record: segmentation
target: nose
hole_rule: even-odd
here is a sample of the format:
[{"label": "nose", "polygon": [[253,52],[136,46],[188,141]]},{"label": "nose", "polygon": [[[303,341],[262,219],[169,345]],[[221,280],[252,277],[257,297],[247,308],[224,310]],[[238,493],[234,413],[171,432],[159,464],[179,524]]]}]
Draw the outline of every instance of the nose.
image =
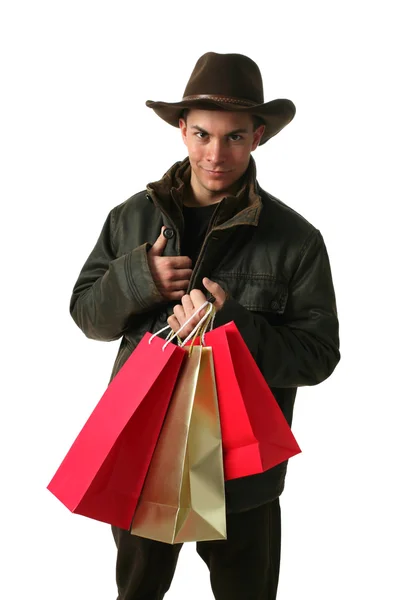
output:
[{"label": "nose", "polygon": [[217,166],[224,163],[225,158],[224,154],[225,150],[222,140],[214,139],[208,144],[207,149],[207,159],[208,163],[212,166]]}]

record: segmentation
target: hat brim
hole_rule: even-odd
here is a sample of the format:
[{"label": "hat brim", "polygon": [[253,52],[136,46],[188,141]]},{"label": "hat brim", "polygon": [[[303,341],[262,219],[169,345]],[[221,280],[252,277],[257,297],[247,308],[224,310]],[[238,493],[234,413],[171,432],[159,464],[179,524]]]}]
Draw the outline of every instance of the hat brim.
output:
[{"label": "hat brim", "polygon": [[263,104],[245,107],[225,102],[221,102],[205,99],[192,99],[174,103],[170,103],[158,101],[146,101],[146,106],[154,110],[157,115],[172,126],[179,127],[179,120],[184,109],[197,108],[207,110],[219,110],[232,111],[254,115],[260,118],[264,121],[266,127],[263,135],[259,143],[260,146],[278,133],[287,125],[291,122],[295,115],[296,109],[292,101],[285,99],[277,99]]}]

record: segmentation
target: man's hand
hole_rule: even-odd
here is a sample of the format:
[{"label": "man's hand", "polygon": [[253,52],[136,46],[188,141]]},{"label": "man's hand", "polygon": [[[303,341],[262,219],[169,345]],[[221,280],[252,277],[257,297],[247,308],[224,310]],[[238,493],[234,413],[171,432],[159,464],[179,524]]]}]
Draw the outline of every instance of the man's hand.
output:
[{"label": "man's hand", "polygon": [[179,300],[183,297],[188,286],[192,271],[192,263],[190,258],[181,256],[169,257],[163,256],[163,252],[168,241],[163,234],[165,227],[162,227],[160,235],[148,253],[148,261],[151,273],[156,286],[163,297],[168,301]]},{"label": "man's hand", "polygon": [[[188,296],[186,293],[181,300],[181,304],[177,304],[174,308],[173,314],[168,319],[168,323],[175,333],[181,328],[181,327],[207,300],[206,296],[199,289],[193,289]],[[206,289],[214,296],[215,300],[214,305],[217,312],[223,307],[226,298],[226,293],[220,285],[204,277],[202,282]],[[179,334],[180,338],[184,340],[193,330],[196,325],[206,313],[207,307],[195,316],[185,328]]]}]

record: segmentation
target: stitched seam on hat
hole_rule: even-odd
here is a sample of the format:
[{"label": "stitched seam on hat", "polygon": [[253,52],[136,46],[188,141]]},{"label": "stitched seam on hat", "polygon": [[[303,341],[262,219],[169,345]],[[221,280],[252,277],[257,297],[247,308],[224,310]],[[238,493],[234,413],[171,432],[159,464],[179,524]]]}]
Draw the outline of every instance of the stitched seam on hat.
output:
[{"label": "stitched seam on hat", "polygon": [[246,105],[247,106],[256,106],[255,102],[239,100],[235,98],[218,96],[211,96],[207,95],[209,96],[193,96],[183,98],[183,101],[188,100],[213,100],[230,103]]}]

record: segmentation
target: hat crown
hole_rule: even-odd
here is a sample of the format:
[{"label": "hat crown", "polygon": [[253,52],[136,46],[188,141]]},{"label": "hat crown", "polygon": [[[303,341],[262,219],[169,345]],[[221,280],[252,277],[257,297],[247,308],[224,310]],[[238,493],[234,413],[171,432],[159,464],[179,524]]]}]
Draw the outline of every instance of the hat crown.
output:
[{"label": "hat crown", "polygon": [[262,77],[258,66],[252,59],[240,54],[221,54],[209,52],[199,58],[196,64],[185,89],[183,99],[189,96],[210,95],[226,96],[232,98],[244,99],[256,104],[263,104],[264,100]]}]

